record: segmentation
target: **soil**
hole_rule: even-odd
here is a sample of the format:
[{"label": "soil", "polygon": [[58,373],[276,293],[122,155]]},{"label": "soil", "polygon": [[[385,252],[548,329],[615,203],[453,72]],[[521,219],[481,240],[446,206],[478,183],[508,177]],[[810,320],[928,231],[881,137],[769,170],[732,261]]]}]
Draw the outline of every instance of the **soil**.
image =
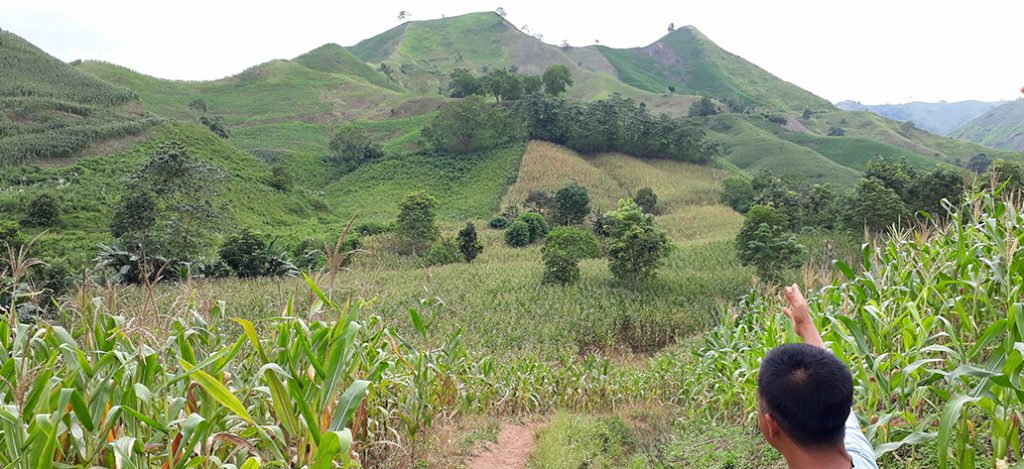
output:
[{"label": "soil", "polygon": [[480,454],[470,459],[466,464],[467,469],[525,469],[527,465],[527,459],[536,444],[535,432],[543,426],[543,422],[535,421],[522,424],[502,424],[499,430],[497,443],[489,446]]}]

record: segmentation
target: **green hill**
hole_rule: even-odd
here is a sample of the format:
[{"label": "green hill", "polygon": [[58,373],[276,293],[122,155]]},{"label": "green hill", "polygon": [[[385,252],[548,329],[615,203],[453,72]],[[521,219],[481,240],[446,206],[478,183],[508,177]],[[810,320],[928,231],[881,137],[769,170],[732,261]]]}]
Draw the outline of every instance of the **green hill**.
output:
[{"label": "green hill", "polygon": [[995,108],[972,120],[950,134],[953,137],[968,140],[996,148],[1019,151],[1024,150],[1024,99],[1018,99]]},{"label": "green hill", "polygon": [[614,76],[614,67],[598,53],[589,49],[555,47],[521,31],[494,12],[475,13],[435,20],[408,22],[376,36],[362,41],[349,49],[354,55],[367,62],[375,64],[386,64],[395,70],[396,79],[407,88],[423,94],[437,94],[446,87],[449,73],[456,68],[466,68],[478,74],[497,68],[514,67],[521,73],[539,75],[550,65],[563,64],[570,68],[576,84],[567,91],[570,98],[586,100],[602,98],[617,93],[634,98],[658,110],[685,113],[695,98],[691,96],[667,96],[667,90],[643,90],[622,82]]},{"label": "green hill", "polygon": [[104,82],[91,75],[81,72],[53,57],[16,35],[0,29],[0,166],[18,164],[33,158],[67,157],[95,142],[139,133],[158,122],[145,113],[134,91]]},{"label": "green hill", "polygon": [[331,43],[320,47],[297,57],[292,60],[313,69],[328,73],[343,74],[361,78],[380,87],[397,90],[397,86],[389,81],[382,73],[369,67],[365,62],[351,54],[348,50],[337,44]]},{"label": "green hill", "polygon": [[912,122],[921,129],[941,135],[947,135],[968,122],[1005,103],[1006,102],[987,102],[973,100],[949,103],[944,101],[936,103],[920,102],[914,102],[895,104],[866,105],[856,101],[843,101],[836,104],[840,109],[848,111],[869,111],[887,118],[902,122]]},{"label": "green hill", "polygon": [[671,32],[651,45],[641,48],[627,49],[597,48],[617,70],[618,76],[625,83],[653,92],[664,92],[672,87],[677,93],[707,95],[723,101],[729,100],[753,107],[763,107],[773,110],[800,112],[804,110],[830,110],[835,108],[828,101],[779,78],[740,57],[722,49],[692,26],[687,26]]}]

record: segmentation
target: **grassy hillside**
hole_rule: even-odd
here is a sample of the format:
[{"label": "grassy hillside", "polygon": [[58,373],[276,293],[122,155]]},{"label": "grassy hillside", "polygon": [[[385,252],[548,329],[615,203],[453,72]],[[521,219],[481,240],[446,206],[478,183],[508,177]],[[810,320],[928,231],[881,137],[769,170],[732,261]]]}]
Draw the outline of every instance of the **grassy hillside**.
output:
[{"label": "grassy hillside", "polygon": [[18,164],[37,158],[68,157],[92,143],[111,138],[137,134],[158,122],[147,116],[133,91],[104,82],[91,75],[81,72],[53,57],[12,33],[0,29],[0,135],[0,166]]},{"label": "grassy hillside", "polygon": [[902,122],[912,122],[921,129],[941,135],[948,135],[966,123],[1005,103],[1006,102],[986,102],[973,100],[952,103],[942,102],[937,103],[915,102],[896,104],[865,105],[855,101],[843,101],[836,104],[840,109],[848,111],[869,111],[887,118]]},{"label": "grassy hillside", "polygon": [[965,124],[950,134],[953,137],[968,140],[996,148],[1019,151],[1024,150],[1024,99],[1018,99],[993,109]]},{"label": "grassy hillside", "polygon": [[574,53],[546,43],[520,30],[493,12],[484,12],[427,21],[408,22],[381,34],[360,42],[349,49],[354,55],[372,64],[384,63],[392,67],[398,80],[407,88],[423,94],[437,94],[446,87],[449,73],[456,68],[466,68],[480,75],[491,69],[515,66],[520,73],[539,75],[550,65],[563,64],[570,68],[576,85],[567,90],[570,98],[587,100],[603,98],[617,92],[646,103],[657,110],[685,113],[694,98],[690,96],[669,96],[666,89],[651,92],[629,86],[607,72],[613,69],[602,56],[591,52]]},{"label": "grassy hillside", "polygon": [[915,128],[905,126],[898,122],[864,111],[848,112],[844,110],[814,114],[810,120],[800,120],[807,128],[819,135],[826,135],[832,127],[843,129],[847,137],[861,137],[904,149],[934,160],[962,166],[973,156],[979,153],[984,153],[991,156],[1010,157],[1010,153],[1000,151],[975,143],[937,135]]},{"label": "grassy hillside", "polygon": [[329,43],[297,57],[293,61],[313,69],[328,73],[343,74],[361,78],[378,86],[391,89],[397,89],[396,85],[392,83],[380,72],[371,68],[367,64],[350,53],[346,48],[333,43]]},{"label": "grassy hillside", "polygon": [[706,95],[722,100],[730,99],[753,107],[759,106],[774,110],[801,112],[806,109],[815,110],[834,109],[831,103],[775,76],[742,58],[723,50],[691,25],[672,32],[650,45],[642,48],[624,49],[598,48],[616,68],[620,79],[631,85],[654,92],[664,92],[673,86],[678,93]]},{"label": "grassy hillside", "polygon": [[24,166],[0,173],[0,185],[11,189],[0,193],[0,219],[22,219],[27,201],[41,193],[53,194],[64,208],[60,226],[47,232],[39,243],[48,261],[63,259],[74,265],[84,264],[96,253],[96,242],[111,242],[107,226],[120,199],[122,185],[126,176],[141,167],[160,144],[172,140],[182,143],[190,154],[220,170],[225,177],[220,188],[221,200],[228,208],[225,218],[228,232],[247,227],[280,235],[294,241],[339,229],[341,218],[316,194],[300,189],[287,193],[273,189],[267,184],[271,171],[268,165],[249,155],[236,149],[200,126],[189,124],[166,124],[153,129],[145,142],[109,156],[83,159],[69,165],[42,168]]}]

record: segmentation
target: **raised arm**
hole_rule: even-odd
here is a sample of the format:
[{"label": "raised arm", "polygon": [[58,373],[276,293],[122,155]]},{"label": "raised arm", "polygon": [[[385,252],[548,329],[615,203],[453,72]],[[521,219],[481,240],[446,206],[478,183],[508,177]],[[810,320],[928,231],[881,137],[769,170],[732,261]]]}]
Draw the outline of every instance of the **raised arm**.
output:
[{"label": "raised arm", "polygon": [[814,346],[824,348],[824,344],[811,316],[807,301],[797,285],[794,284],[783,288],[784,296],[790,307],[783,308],[783,312],[792,320],[794,330],[804,343]]}]

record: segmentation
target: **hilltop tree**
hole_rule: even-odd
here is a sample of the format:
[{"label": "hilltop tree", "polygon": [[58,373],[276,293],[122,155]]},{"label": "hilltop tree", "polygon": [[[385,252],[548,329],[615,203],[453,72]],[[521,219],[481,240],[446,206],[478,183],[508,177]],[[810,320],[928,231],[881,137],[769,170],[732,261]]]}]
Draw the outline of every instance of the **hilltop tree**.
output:
[{"label": "hilltop tree", "polygon": [[574,84],[571,72],[567,66],[560,64],[555,64],[548,67],[542,75],[542,79],[545,93],[550,96],[556,96],[560,95],[566,91],[568,87]]},{"label": "hilltop tree", "polygon": [[410,12],[403,10],[398,14],[397,19],[400,21],[404,21],[411,17],[412,16]]},{"label": "hilltop tree", "polygon": [[329,156],[325,160],[333,166],[344,167],[379,158],[385,155],[381,145],[375,141],[358,126],[354,124],[346,124],[339,128],[328,143]]},{"label": "hilltop tree", "polygon": [[459,244],[459,249],[463,256],[466,262],[471,262],[482,252],[483,247],[478,240],[477,232],[473,223],[468,222],[464,228],[458,232]]},{"label": "hilltop tree", "polygon": [[554,204],[557,208],[559,222],[568,225],[576,224],[582,222],[590,212],[590,199],[587,189],[574,181],[570,184],[558,190],[554,197]]},{"label": "hilltop tree", "polygon": [[115,211],[110,227],[112,235],[144,253],[180,259],[192,259],[200,255],[209,245],[211,236],[225,221],[226,209],[216,203],[221,176],[218,170],[194,159],[181,144],[172,141],[163,144],[152,154],[149,161],[137,172],[131,175],[125,183],[120,204]]},{"label": "hilltop tree", "polygon": [[462,68],[457,68],[449,74],[448,93],[450,97],[457,98],[462,98],[474,95],[479,95],[484,93],[481,81],[472,74],[468,69]]},{"label": "hilltop tree", "polygon": [[676,29],[675,24],[673,23],[669,23],[668,28],[668,32],[670,33],[675,31]]},{"label": "hilltop tree", "polygon": [[495,12],[500,16],[500,17],[505,18],[507,14],[505,9],[502,7],[498,7]]},{"label": "hilltop tree", "polygon": [[440,232],[435,222],[434,210],[437,206],[437,200],[424,191],[409,193],[399,205],[399,214],[397,219],[396,230],[399,237],[404,243],[402,251],[413,252],[428,246],[440,237]]},{"label": "hilltop tree", "polygon": [[632,199],[625,199],[620,201],[617,209],[605,215],[605,229],[608,234],[608,250],[609,268],[616,279],[634,285],[655,278],[657,269],[661,266],[673,247],[666,233],[655,225],[654,217],[643,212]]},{"label": "hilltop tree", "polygon": [[695,102],[689,109],[689,116],[694,117],[702,117],[715,115],[719,113],[719,108],[709,97],[702,97],[699,101]]},{"label": "hilltop tree", "polygon": [[779,283],[785,270],[801,267],[804,248],[796,242],[795,236],[786,229],[787,218],[772,207],[763,205],[754,205],[748,212],[743,225],[736,239],[739,260],[743,265],[754,267],[759,277],[766,282]]}]

